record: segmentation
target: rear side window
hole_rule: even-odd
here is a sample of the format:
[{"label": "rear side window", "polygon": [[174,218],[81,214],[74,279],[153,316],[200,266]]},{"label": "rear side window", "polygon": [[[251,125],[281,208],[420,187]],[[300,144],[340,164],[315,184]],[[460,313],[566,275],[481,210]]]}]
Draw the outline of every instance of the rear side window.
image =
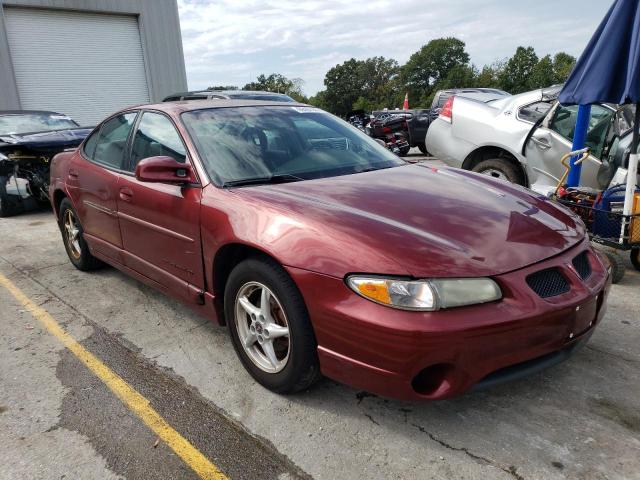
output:
[{"label": "rear side window", "polygon": [[123,165],[124,154],[126,147],[128,137],[134,123],[137,113],[131,112],[114,117],[103,123],[99,131],[96,132],[85,141],[84,152],[87,157],[98,163],[114,168],[121,169]]},{"label": "rear side window", "polygon": [[186,162],[186,150],[180,136],[172,122],[165,116],[161,114],[152,112],[144,112],[133,138],[131,154],[131,161],[129,167],[131,171],[135,170],[136,166],[141,159],[157,156],[169,156],[181,163]]},{"label": "rear side window", "polygon": [[534,123],[547,114],[551,107],[550,102],[540,101],[521,107],[518,112],[518,118],[525,121],[529,122]]}]

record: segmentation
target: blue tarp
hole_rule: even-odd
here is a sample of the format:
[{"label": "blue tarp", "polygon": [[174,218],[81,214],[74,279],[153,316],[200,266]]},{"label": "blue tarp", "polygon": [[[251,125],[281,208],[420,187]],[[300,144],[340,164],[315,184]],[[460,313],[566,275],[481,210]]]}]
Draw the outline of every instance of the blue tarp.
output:
[{"label": "blue tarp", "polygon": [[640,0],[616,0],[610,9],[585,49],[559,95],[559,103],[584,105],[599,102],[605,102],[618,104],[631,103],[640,103]]}]

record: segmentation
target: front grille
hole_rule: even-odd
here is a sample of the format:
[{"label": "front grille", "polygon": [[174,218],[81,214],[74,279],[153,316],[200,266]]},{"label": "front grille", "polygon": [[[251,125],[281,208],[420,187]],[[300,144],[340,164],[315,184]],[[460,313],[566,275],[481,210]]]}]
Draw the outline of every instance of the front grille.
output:
[{"label": "front grille", "polygon": [[592,271],[590,262],[588,256],[587,251],[581,253],[572,260],[572,264],[582,280],[588,279],[591,275]]},{"label": "front grille", "polygon": [[536,292],[540,297],[545,298],[553,297],[568,292],[570,288],[569,284],[563,275],[559,271],[557,268],[549,268],[532,274],[526,277],[526,281],[530,288]]}]

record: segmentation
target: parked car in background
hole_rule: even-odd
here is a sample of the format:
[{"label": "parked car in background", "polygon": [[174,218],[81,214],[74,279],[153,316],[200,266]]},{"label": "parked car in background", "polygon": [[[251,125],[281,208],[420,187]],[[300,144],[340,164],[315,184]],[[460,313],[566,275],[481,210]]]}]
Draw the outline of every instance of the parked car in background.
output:
[{"label": "parked car in background", "polygon": [[93,128],[83,128],[67,116],[56,112],[44,111],[0,111],[0,217],[12,215],[37,207],[39,203],[48,203],[49,171],[50,162],[54,155],[66,149],[78,146]]},{"label": "parked car in background", "polygon": [[431,119],[434,120],[439,115],[440,111],[446,102],[451,96],[456,95],[468,98],[473,98],[477,100],[485,102],[499,98],[510,96],[508,92],[502,90],[491,88],[477,88],[459,88],[438,90],[434,95],[430,109]]},{"label": "parked car in background", "polygon": [[[561,86],[555,86],[486,102],[455,96],[449,98],[429,130],[426,139],[427,148],[446,164],[491,176],[529,187],[541,193],[548,194],[556,186],[564,171],[560,158],[571,150],[578,107],[572,106],[565,107],[556,102]],[[589,159],[583,163],[581,182],[583,186],[601,189],[606,188],[617,167],[625,163],[628,156],[630,141],[630,120],[628,110],[619,111],[616,105],[597,104],[592,106],[586,145],[592,150]]]},{"label": "parked car in background", "polygon": [[587,341],[605,313],[611,277],[600,256],[591,248],[581,221],[571,212],[543,198],[490,177],[454,169],[406,164],[359,130],[321,110],[301,104],[221,100],[196,102],[171,102],[128,109],[107,118],[77,150],[56,155],[51,170],[50,198],[70,261],[80,270],[90,270],[105,262],[182,301],[219,323],[227,325],[237,354],[248,372],[266,388],[282,393],[306,389],[322,374],[357,388],[392,397],[419,400],[445,398],[532,373],[566,358]]},{"label": "parked car in background", "polygon": [[293,98],[285,94],[273,92],[241,90],[205,90],[201,91],[193,91],[173,94],[165,98],[162,102],[188,100],[221,99],[234,99],[274,101],[295,102]]},{"label": "parked car in background", "polygon": [[425,143],[425,139],[430,125],[438,116],[442,107],[450,96],[454,95],[458,95],[482,101],[487,101],[509,96],[507,92],[493,88],[455,88],[446,90],[438,90],[433,97],[431,104],[431,108],[424,108],[409,110],[411,116],[407,118],[407,128],[409,136],[409,142],[412,147],[418,147],[423,154],[430,155]]}]

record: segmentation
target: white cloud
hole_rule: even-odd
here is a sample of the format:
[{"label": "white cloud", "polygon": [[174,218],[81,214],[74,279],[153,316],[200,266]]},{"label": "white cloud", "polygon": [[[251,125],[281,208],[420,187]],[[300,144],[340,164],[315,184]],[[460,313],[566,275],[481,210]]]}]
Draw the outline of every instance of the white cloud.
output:
[{"label": "white cloud", "polygon": [[455,36],[465,41],[473,63],[480,65],[511,56],[518,45],[533,46],[540,56],[562,50],[575,55],[579,54],[609,6],[609,1],[581,0],[522,2],[507,0],[489,0],[482,2],[467,0],[397,0],[393,1],[365,0],[236,0],[178,0],[189,88],[202,88],[214,84],[245,84],[261,73],[276,72],[305,79],[307,93],[312,94],[321,89],[324,76],[329,68],[352,57],[362,58],[379,54],[403,62],[429,40],[444,36]]}]

